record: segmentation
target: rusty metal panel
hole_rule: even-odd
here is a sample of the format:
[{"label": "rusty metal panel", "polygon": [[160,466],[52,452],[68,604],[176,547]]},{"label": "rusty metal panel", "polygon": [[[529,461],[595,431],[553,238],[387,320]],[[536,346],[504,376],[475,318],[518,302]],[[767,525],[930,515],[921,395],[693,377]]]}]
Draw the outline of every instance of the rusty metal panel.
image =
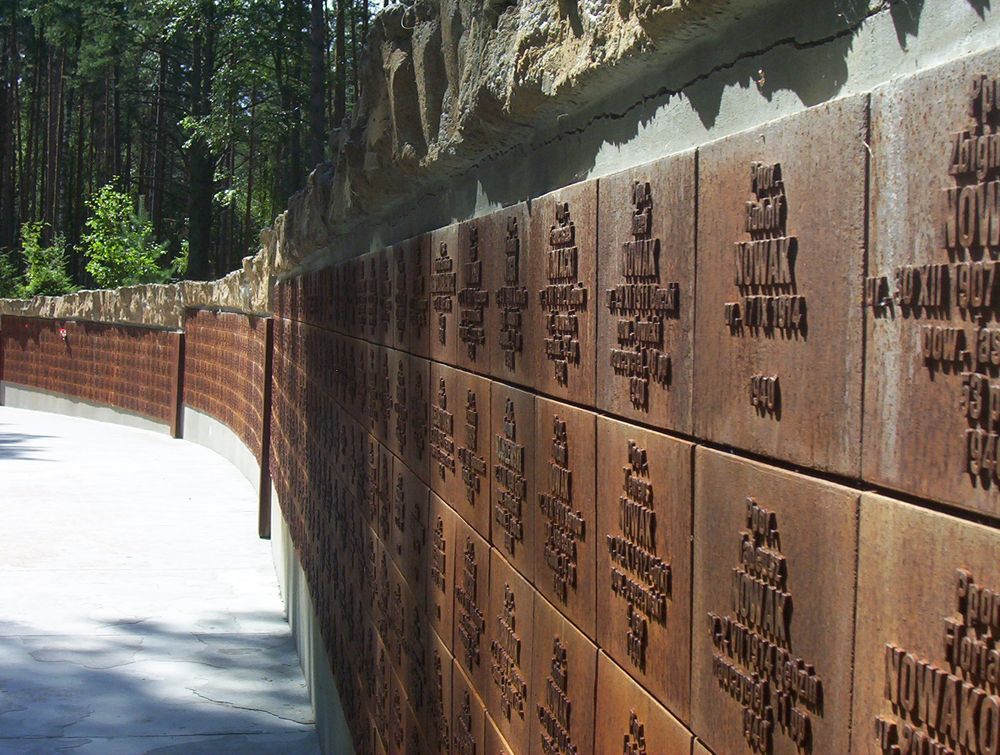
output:
[{"label": "rusty metal panel", "polygon": [[492,542],[529,582],[534,580],[535,543],[537,515],[535,488],[535,430],[534,395],[494,382],[491,386],[491,434]]},{"label": "rusty metal panel", "polygon": [[488,542],[460,517],[456,519],[455,532],[454,587],[454,622],[452,649],[456,662],[470,679],[480,697],[484,697],[488,688],[491,664],[489,642],[486,632],[486,617],[489,609],[490,593],[490,548]]},{"label": "rusty metal panel", "polygon": [[432,493],[430,499],[427,530],[429,543],[428,558],[428,572],[426,606],[430,624],[451,653],[454,610],[454,586],[456,549],[456,524],[458,517],[456,513],[436,495]]},{"label": "rusty metal panel", "polygon": [[456,657],[453,675],[452,716],[451,720],[453,748],[454,753],[479,753],[484,751],[485,743],[486,708],[473,683],[465,673],[462,665]]},{"label": "rusty metal panel", "polygon": [[1000,632],[1000,531],[874,494],[864,494],[861,503],[853,717],[852,753],[916,752],[989,752],[996,749],[1000,712],[996,639]]},{"label": "rusty metal panel", "polygon": [[994,97],[1000,85],[996,73],[1000,52],[967,58],[884,87],[872,94],[871,253],[865,292],[867,331],[863,474],[866,480],[997,517],[1000,513],[1000,327],[997,304],[1000,299],[1000,229],[998,128],[1000,120]]},{"label": "rusty metal panel", "polygon": [[597,337],[597,407],[618,415],[668,429],[690,434],[694,328],[695,233],[695,153],[690,151],[600,179],[598,254],[598,290],[600,298]]},{"label": "rusty metal panel", "polygon": [[369,352],[373,369],[369,375],[370,383],[366,386],[371,398],[371,431],[382,445],[388,445],[394,435],[393,408],[394,386],[393,382],[396,376],[390,368],[390,350],[377,345],[369,345]]},{"label": "rusty metal panel", "polygon": [[535,592],[530,585],[504,558],[500,551],[494,548],[491,552],[490,577],[490,606],[487,618],[487,633],[490,661],[489,685],[485,695],[488,711],[503,737],[519,752],[528,752],[533,698],[531,684],[532,637]]},{"label": "rusty metal panel", "polygon": [[831,472],[857,477],[860,471],[860,419],[863,310],[857,305],[864,269],[867,97],[841,99],[710,144],[699,150],[697,317],[695,332],[694,433],[701,438]]},{"label": "rusty metal panel", "polygon": [[453,734],[452,725],[453,675],[454,659],[445,644],[434,631],[429,633],[426,656],[427,669],[425,674],[427,694],[425,707],[418,712],[424,740],[430,751],[436,755],[450,755],[452,751]]},{"label": "rusty metal panel", "polygon": [[399,458],[394,458],[392,470],[392,488],[390,492],[391,508],[391,533],[390,544],[391,556],[403,575],[409,588],[417,595],[426,595],[426,589],[429,540],[427,528],[427,520],[430,491]]},{"label": "rusty metal panel", "polygon": [[532,353],[526,350],[528,335],[527,330],[539,304],[537,297],[529,285],[530,255],[530,215],[527,203],[521,203],[481,218],[478,222],[480,246],[486,258],[493,260],[486,270],[490,299],[488,308],[486,333],[490,370],[493,377],[524,386],[531,384]]},{"label": "rusty metal panel", "polygon": [[376,297],[376,310],[373,326],[374,340],[377,344],[385,346],[393,346],[395,325],[394,308],[395,299],[393,288],[392,251],[389,247],[373,252],[374,268],[374,278]]},{"label": "rusty metal panel", "polygon": [[423,752],[425,748],[421,732],[418,726],[415,713],[412,709],[407,698],[405,689],[399,677],[393,674],[390,689],[390,712],[388,724],[388,738],[387,743],[389,755],[410,755]]},{"label": "rusty metal panel", "polygon": [[535,477],[536,481],[534,569],[536,588],[590,638],[596,638],[596,550],[598,538],[595,488],[597,463],[596,418],[594,413],[539,397],[535,402]]},{"label": "rusty metal panel", "polygon": [[428,276],[429,286],[430,315],[429,358],[450,365],[457,365],[459,342],[459,314],[458,286],[460,261],[458,245],[458,224],[430,232],[429,272]]},{"label": "rusty metal panel", "polygon": [[424,484],[429,484],[430,452],[428,440],[430,401],[430,364],[427,360],[396,350],[389,350],[392,391],[392,407],[389,437],[389,446],[393,451]]},{"label": "rusty metal panel", "polygon": [[541,197],[532,204],[529,296],[534,298],[536,307],[529,310],[528,330],[525,334],[525,350],[531,365],[532,387],[551,396],[593,406],[595,394],[595,345],[598,301],[596,271],[597,180],[569,186]]},{"label": "rusty metal panel", "polygon": [[707,449],[697,448],[695,459],[693,643],[692,666],[692,720],[695,733],[718,753],[765,752],[780,755],[848,752],[857,541],[857,491]]},{"label": "rusty metal panel", "polygon": [[498,248],[490,233],[491,227],[497,221],[492,214],[460,223],[456,232],[458,287],[457,295],[458,345],[455,364],[465,369],[486,375],[490,375],[490,339],[496,340],[495,333],[491,331],[493,302],[490,291],[498,275],[498,269],[503,263],[502,250]]},{"label": "rusty metal panel", "polygon": [[606,418],[597,418],[597,457],[603,461],[598,467],[597,500],[597,638],[601,648],[675,714],[686,720],[690,714],[692,476],[693,444]]},{"label": "rusty metal panel", "polygon": [[692,735],[677,718],[661,705],[605,654],[601,652],[598,660],[595,753],[688,753],[692,745]]},{"label": "rusty metal panel", "polygon": [[431,487],[487,540],[490,535],[490,494],[491,484],[489,471],[490,447],[490,380],[436,363],[431,364],[431,400],[430,417]]},{"label": "rusty metal panel", "polygon": [[[505,741],[496,724],[489,715],[486,716],[485,749],[486,755],[518,755],[513,748]],[[519,752],[526,752],[526,750],[522,750]]]},{"label": "rusty metal panel", "polygon": [[422,235],[394,245],[392,253],[392,266],[395,321],[394,347],[425,358],[428,354],[431,325],[430,294],[430,235]]},{"label": "rusty metal panel", "polygon": [[556,752],[575,752],[579,755],[594,753],[595,702],[597,667],[597,648],[550,604],[539,596],[535,601],[534,620],[532,635],[532,703],[530,734],[532,755]]}]

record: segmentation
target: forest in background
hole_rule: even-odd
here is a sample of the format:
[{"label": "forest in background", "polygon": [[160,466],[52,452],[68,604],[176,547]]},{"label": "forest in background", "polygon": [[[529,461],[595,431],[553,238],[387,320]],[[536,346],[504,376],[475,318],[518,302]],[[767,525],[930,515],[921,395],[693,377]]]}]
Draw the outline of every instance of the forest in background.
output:
[{"label": "forest in background", "polygon": [[[309,171],[327,156],[329,129],[347,119],[357,98],[358,67],[373,11],[369,0],[7,0],[0,0],[0,295],[54,293],[61,289],[184,277],[206,279],[223,275],[256,249],[258,232],[283,210],[288,197],[303,186]],[[119,253],[137,256],[116,273]]]}]

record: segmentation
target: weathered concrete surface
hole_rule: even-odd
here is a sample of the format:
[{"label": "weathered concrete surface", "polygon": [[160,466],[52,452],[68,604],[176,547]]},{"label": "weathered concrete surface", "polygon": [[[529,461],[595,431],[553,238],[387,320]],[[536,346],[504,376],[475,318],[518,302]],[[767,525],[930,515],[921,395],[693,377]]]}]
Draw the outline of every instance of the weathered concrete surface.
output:
[{"label": "weathered concrete surface", "polygon": [[0,508],[6,526],[0,530],[0,656],[0,751],[7,753],[52,752],[64,747],[80,753],[318,753],[313,714],[282,606],[267,543],[256,538],[256,496],[238,471],[207,449],[143,431],[57,415],[0,407],[0,461],[3,469]]}]

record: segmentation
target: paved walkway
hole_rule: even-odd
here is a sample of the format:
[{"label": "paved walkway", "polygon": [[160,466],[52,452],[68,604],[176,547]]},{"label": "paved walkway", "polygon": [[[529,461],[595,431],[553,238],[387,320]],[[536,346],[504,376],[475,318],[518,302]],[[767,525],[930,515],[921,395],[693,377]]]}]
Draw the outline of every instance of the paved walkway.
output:
[{"label": "paved walkway", "polygon": [[231,465],[205,448],[159,435],[86,420],[0,407],[0,752],[4,754],[72,752],[76,755],[266,753],[293,755],[319,753],[313,717],[291,635],[284,618],[267,542],[256,539],[256,501],[251,486]]}]

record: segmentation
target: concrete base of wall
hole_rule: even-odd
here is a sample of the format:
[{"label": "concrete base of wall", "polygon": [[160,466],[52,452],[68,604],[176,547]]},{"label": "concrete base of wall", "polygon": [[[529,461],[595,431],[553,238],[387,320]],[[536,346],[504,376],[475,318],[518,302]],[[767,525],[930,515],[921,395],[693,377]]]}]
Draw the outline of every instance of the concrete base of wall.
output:
[{"label": "concrete base of wall", "polygon": [[192,408],[185,406],[183,410],[183,438],[213,450],[234,465],[252,485],[254,490],[259,493],[260,481],[260,466],[254,454],[232,430],[220,421],[209,415]]},{"label": "concrete base of wall", "polygon": [[34,388],[30,388],[5,382],[0,382],[0,405],[17,408],[48,412],[112,423],[170,435],[171,429],[170,425],[147,417],[120,409]]},{"label": "concrete base of wall", "polygon": [[304,572],[298,558],[286,523],[282,513],[276,491],[272,487],[271,500],[271,538],[272,554],[288,621],[297,646],[298,653],[315,713],[316,727],[323,752],[337,755],[355,752],[338,690],[331,671],[332,667],[324,646],[317,617]]}]

